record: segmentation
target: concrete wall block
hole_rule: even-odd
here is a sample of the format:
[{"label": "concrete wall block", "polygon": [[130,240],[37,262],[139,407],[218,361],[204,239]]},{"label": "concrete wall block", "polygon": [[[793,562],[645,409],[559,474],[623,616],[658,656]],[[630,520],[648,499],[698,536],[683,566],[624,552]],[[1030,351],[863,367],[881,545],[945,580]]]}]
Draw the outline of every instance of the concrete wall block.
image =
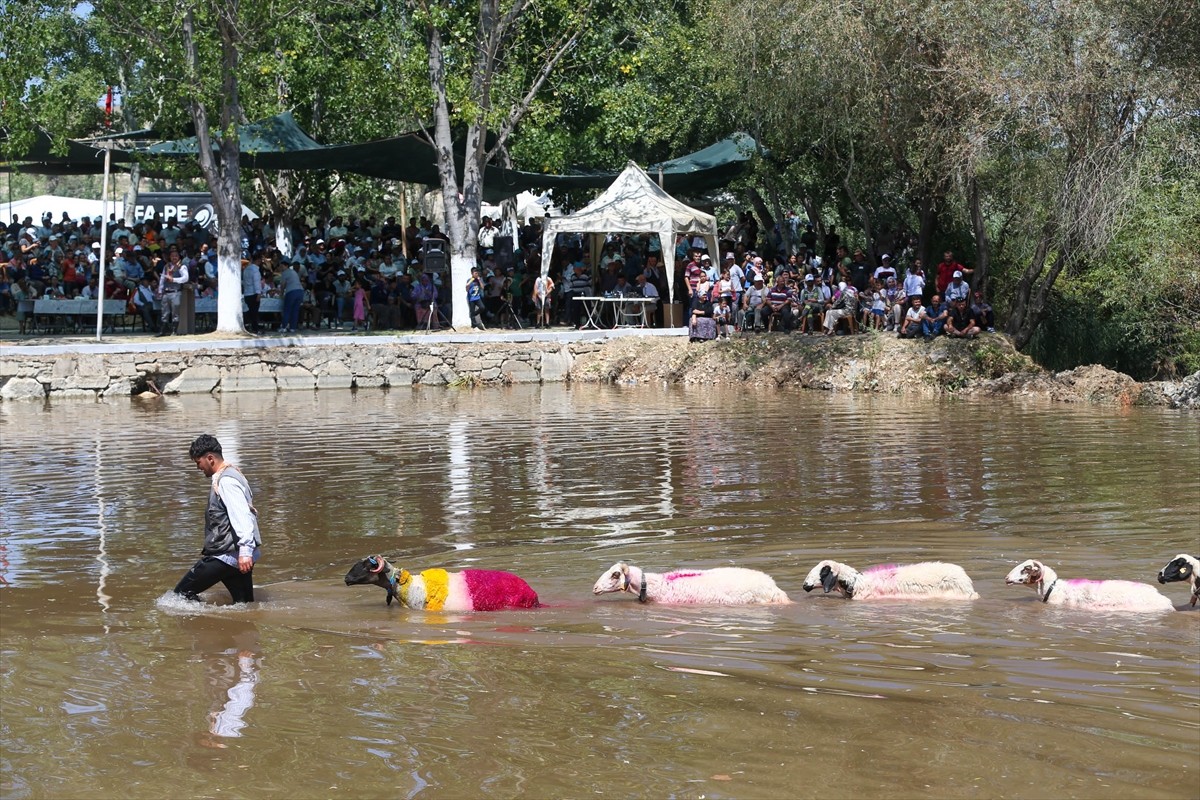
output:
[{"label": "concrete wall block", "polygon": [[386,385],[385,378],[381,375],[369,375],[365,376],[355,376],[354,381],[355,387],[360,389],[373,388],[381,388]]},{"label": "concrete wall block", "polygon": [[74,389],[101,390],[107,388],[111,381],[107,374],[90,374],[81,372],[80,374],[73,376],[65,381],[64,389]]},{"label": "concrete wall block", "polygon": [[316,374],[317,389],[351,388],[353,381],[353,375],[346,365],[337,361],[329,361]]},{"label": "concrete wall block", "polygon": [[100,397],[131,397],[133,392],[134,381],[128,378],[122,377],[117,377],[110,381],[107,387],[100,392]]},{"label": "concrete wall block", "polygon": [[573,359],[568,348],[564,346],[555,351],[541,353],[541,379],[543,383],[559,382],[567,379],[573,364]]},{"label": "concrete wall block", "polygon": [[0,389],[0,399],[7,400],[40,400],[46,397],[46,388],[40,381],[29,377],[14,377],[7,380]]},{"label": "concrete wall block", "polygon": [[432,355],[422,355],[417,357],[416,362],[416,367],[418,370],[427,371],[433,370],[444,365],[444,361],[441,357]]},{"label": "concrete wall block", "polygon": [[220,392],[271,391],[277,388],[273,372],[270,368],[263,364],[255,363],[242,366],[235,366],[222,371],[220,386]]},{"label": "concrete wall block", "polygon": [[310,371],[299,366],[285,365],[276,367],[275,372],[276,387],[281,391],[298,390],[315,390],[317,385],[317,378]]},{"label": "concrete wall block", "polygon": [[514,383],[535,383],[540,382],[541,378],[537,371],[525,362],[517,359],[509,359],[501,368],[502,375],[507,382]]},{"label": "concrete wall block", "polygon": [[164,386],[160,387],[165,394],[193,394],[197,393],[206,394],[212,392],[222,378],[222,370],[214,364],[202,364],[187,368]]},{"label": "concrete wall block", "polygon": [[54,359],[51,365],[51,369],[52,379],[64,380],[69,377],[75,374],[77,370],[77,362],[74,357],[66,356],[62,356]]},{"label": "concrete wall block", "polygon": [[414,380],[414,374],[412,370],[405,367],[393,365],[386,370],[384,378],[388,386],[399,387],[399,386],[412,387]]}]

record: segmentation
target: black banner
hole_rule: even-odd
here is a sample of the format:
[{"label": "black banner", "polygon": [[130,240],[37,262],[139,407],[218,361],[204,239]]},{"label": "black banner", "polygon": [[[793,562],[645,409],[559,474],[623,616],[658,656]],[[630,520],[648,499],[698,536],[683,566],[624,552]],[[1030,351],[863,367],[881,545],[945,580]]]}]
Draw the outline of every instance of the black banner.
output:
[{"label": "black banner", "polygon": [[[134,223],[157,216],[163,224],[169,219],[173,218],[180,224],[191,221],[207,229],[214,234],[217,232],[217,216],[209,194],[204,192],[193,193],[185,192],[147,192],[138,194],[134,209]],[[243,205],[242,214],[252,219],[257,218],[256,214]]]}]

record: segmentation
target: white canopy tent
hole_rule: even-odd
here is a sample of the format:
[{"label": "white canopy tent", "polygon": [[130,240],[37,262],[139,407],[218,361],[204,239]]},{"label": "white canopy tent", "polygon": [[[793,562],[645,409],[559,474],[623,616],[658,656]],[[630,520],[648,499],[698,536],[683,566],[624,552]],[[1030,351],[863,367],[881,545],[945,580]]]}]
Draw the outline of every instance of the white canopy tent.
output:
[{"label": "white canopy tent", "polygon": [[607,233],[658,233],[662,246],[662,259],[668,285],[667,303],[673,297],[675,272],[674,266],[675,234],[703,237],[714,263],[719,258],[717,246],[718,227],[714,216],[690,207],[667,194],[634,162],[630,161],[625,169],[603,193],[582,210],[567,216],[547,219],[544,225],[542,272],[547,273],[555,237],[559,233],[565,232],[590,234],[593,268]]},{"label": "white canopy tent", "polygon": [[6,224],[16,214],[21,221],[27,216],[32,217],[35,222],[40,222],[44,214],[49,211],[55,224],[61,220],[63,212],[67,212],[70,218],[77,221],[85,216],[91,218],[104,214],[104,201],[52,195],[41,195],[18,200],[0,202],[0,216]]}]

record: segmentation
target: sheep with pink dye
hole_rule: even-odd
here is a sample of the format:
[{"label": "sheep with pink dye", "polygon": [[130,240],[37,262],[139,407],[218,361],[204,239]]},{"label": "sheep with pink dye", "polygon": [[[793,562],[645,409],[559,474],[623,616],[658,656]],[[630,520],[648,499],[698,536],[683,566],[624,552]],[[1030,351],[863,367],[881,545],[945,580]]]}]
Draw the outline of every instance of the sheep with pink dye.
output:
[{"label": "sheep with pink dye", "polygon": [[1174,610],[1174,605],[1151,585],[1132,581],[1110,580],[1060,579],[1056,572],[1039,561],[1030,559],[1021,563],[1008,574],[1005,581],[1007,585],[1027,585],[1034,589],[1043,603],[1068,607],[1104,611],[1157,612]]},{"label": "sheep with pink dye", "polygon": [[751,569],[727,567],[704,570],[680,570],[661,574],[648,572],[620,561],[604,572],[593,587],[593,595],[617,592],[635,593],[639,602],[678,605],[730,605],[785,604],[791,601],[767,573]]},{"label": "sheep with pink dye", "polygon": [[954,564],[938,562],[925,562],[907,565],[879,565],[860,572],[849,566],[832,560],[822,560],[810,571],[802,586],[807,593],[820,585],[826,594],[835,589],[845,598],[858,600],[879,599],[955,599],[968,600],[979,599],[971,580],[962,567]]},{"label": "sheep with pink dye", "polygon": [[1180,553],[1158,572],[1157,580],[1161,585],[1170,582],[1187,581],[1191,588],[1190,606],[1195,607],[1200,599],[1200,558]]}]

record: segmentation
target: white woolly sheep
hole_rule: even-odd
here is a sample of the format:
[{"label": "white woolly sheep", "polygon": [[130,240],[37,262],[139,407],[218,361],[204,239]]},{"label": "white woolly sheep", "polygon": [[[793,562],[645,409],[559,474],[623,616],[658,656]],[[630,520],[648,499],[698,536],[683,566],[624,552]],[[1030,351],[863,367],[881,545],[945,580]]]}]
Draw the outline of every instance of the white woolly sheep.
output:
[{"label": "white woolly sheep", "polygon": [[1158,583],[1163,584],[1170,582],[1185,581],[1189,583],[1191,588],[1190,606],[1195,607],[1200,599],[1200,558],[1184,554],[1179,554],[1160,570],[1157,577]]},{"label": "white woolly sheep", "polygon": [[1106,611],[1156,612],[1175,610],[1172,602],[1150,584],[1121,580],[1097,580],[1075,579],[1066,580],[1059,578],[1055,571],[1036,560],[1031,559],[1021,563],[1006,576],[1006,585],[1027,585],[1034,589],[1043,603]]},{"label": "white woolly sheep", "polygon": [[641,603],[724,605],[785,604],[791,601],[770,576],[760,571],[743,568],[717,568],[705,570],[683,570],[662,574],[647,572],[638,567],[619,562],[603,573],[593,587],[593,595],[617,592],[635,593]]},{"label": "white woolly sheep", "polygon": [[938,562],[925,562],[907,565],[879,565],[860,572],[849,566],[832,560],[822,560],[810,571],[802,586],[807,593],[820,585],[826,594],[835,589],[847,599],[958,599],[971,600],[979,597],[970,578],[962,567],[954,564]]}]

